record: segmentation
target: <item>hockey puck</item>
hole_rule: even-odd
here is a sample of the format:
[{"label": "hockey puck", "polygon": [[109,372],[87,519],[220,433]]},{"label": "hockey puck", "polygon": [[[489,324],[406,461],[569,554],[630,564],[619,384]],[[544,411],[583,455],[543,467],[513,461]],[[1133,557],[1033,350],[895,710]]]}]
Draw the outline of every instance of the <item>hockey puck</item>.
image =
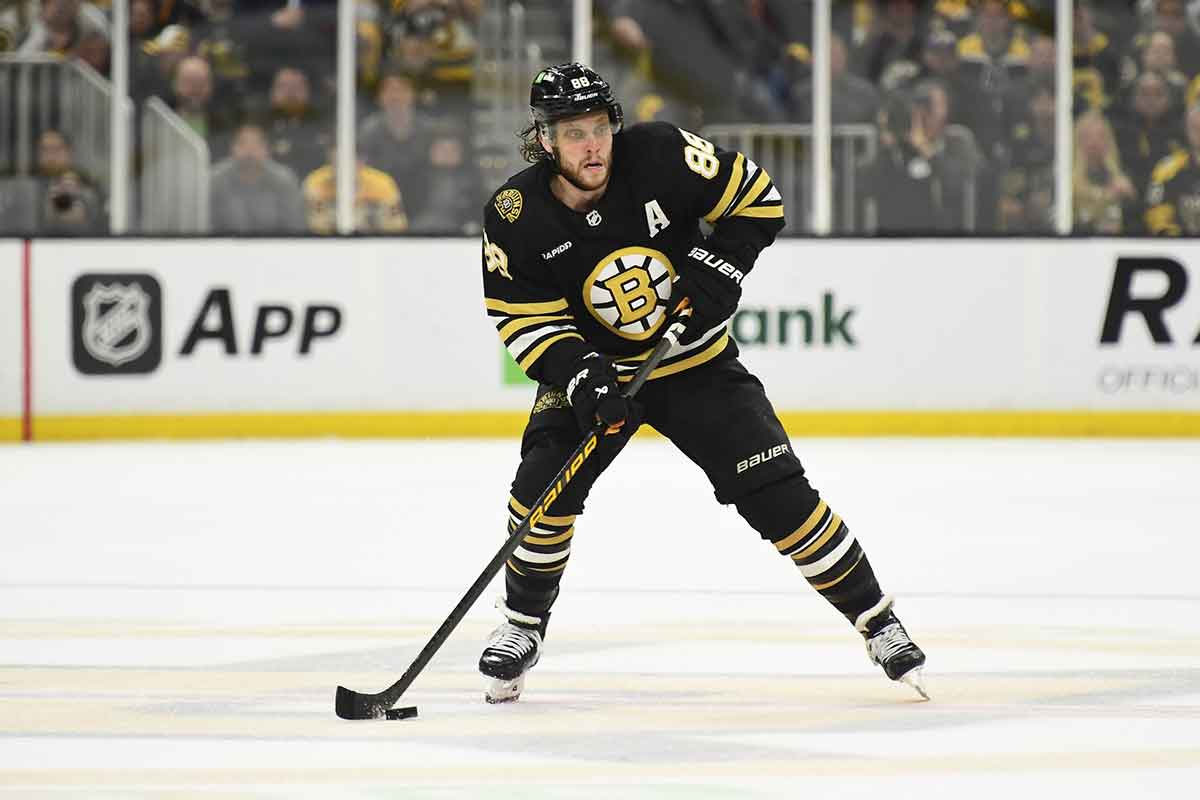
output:
[{"label": "hockey puck", "polygon": [[403,707],[388,709],[385,713],[386,719],[391,720],[397,720],[401,719],[414,718],[418,716],[418,710],[414,705],[409,707]]}]

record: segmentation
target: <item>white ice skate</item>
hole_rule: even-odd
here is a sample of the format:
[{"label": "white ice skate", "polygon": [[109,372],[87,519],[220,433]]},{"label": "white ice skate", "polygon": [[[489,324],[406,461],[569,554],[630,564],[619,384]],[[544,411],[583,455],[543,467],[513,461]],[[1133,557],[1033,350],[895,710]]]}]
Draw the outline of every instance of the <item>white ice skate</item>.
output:
[{"label": "white ice skate", "polygon": [[927,658],[922,650],[913,642],[892,610],[893,600],[892,596],[885,596],[878,604],[859,616],[855,626],[864,636],[868,654],[872,662],[881,666],[888,678],[908,684],[925,700],[931,699],[924,685],[923,667]]},{"label": "white ice skate", "polygon": [[542,644],[541,618],[516,613],[501,602],[496,604],[509,619],[492,631],[479,662],[479,670],[490,681],[485,689],[485,701],[491,704],[516,701],[523,690],[526,674],[539,661]]}]

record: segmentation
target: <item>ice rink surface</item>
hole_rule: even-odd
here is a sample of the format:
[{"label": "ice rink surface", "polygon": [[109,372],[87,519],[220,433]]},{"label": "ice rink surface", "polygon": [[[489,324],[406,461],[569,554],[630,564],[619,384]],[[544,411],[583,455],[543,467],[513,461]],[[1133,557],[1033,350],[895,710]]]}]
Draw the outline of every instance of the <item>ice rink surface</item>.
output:
[{"label": "ice rink surface", "polygon": [[421,708],[416,720],[344,722],[332,713],[337,684],[374,693],[396,680],[504,540],[504,501],[517,454],[516,442],[340,441],[0,446],[0,796],[40,798],[739,798],[1192,798],[1200,773],[1200,440],[794,439],[814,484],[859,538],[909,631],[928,653],[928,704],[869,664],[860,637],[732,509],[717,506],[700,472],[659,439],[636,440],[599,482],[580,521],[544,655],[518,704],[486,706],[475,666],[483,639],[497,621],[494,583],[401,702]]}]

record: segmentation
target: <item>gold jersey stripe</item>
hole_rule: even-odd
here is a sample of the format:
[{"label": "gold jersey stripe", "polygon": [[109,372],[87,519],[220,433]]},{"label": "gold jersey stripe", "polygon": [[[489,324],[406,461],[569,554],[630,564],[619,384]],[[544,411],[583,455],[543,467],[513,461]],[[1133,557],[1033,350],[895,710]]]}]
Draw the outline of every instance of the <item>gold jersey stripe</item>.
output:
[{"label": "gold jersey stripe", "polygon": [[1149,208],[1144,214],[1145,221],[1148,229],[1155,233],[1165,231],[1176,233],[1180,233],[1180,227],[1174,223],[1175,209],[1169,203]]},{"label": "gold jersey stripe", "polygon": [[745,209],[730,215],[733,216],[760,218],[780,218],[784,217],[784,209],[781,204],[776,206],[757,206]]},{"label": "gold jersey stripe", "polygon": [[811,584],[815,590],[820,591],[830,588],[836,585],[846,578],[858,565],[862,561],[863,555],[861,552],[858,557],[850,568],[830,582],[819,584]]},{"label": "gold jersey stripe", "polygon": [[741,153],[737,153],[729,180],[722,196],[710,212],[704,216],[705,220],[711,224],[724,214],[728,207],[735,197],[741,184],[744,170],[744,157]]},{"label": "gold jersey stripe", "polygon": [[527,372],[534,362],[535,363],[550,346],[560,341],[570,338],[584,339],[578,332],[565,332],[549,338],[534,348],[531,352],[521,359],[519,365],[521,369]]},{"label": "gold jersey stripe", "polygon": [[[690,357],[663,367],[653,370],[647,380],[652,380],[678,373],[703,363],[714,358],[720,354],[729,343],[729,335],[727,331],[713,344],[701,352]],[[632,380],[632,374],[618,376],[618,383],[626,383]]]},{"label": "gold jersey stripe", "polygon": [[838,531],[842,529],[842,523],[838,515],[835,512],[831,517],[830,521],[825,531],[813,542],[806,546],[800,551],[790,557],[797,562],[810,557],[815,553],[835,535]]},{"label": "gold jersey stripe", "polygon": [[771,183],[771,178],[764,169],[760,169],[759,174],[752,187],[746,194],[740,203],[730,212],[730,216],[736,216],[738,215],[760,197],[761,197]]},{"label": "gold jersey stripe", "polygon": [[498,330],[500,337],[505,340],[512,334],[516,332],[532,326],[549,322],[573,321],[573,317],[568,314],[564,315],[548,315],[521,317],[512,320],[501,326]]},{"label": "gold jersey stripe", "polygon": [[511,569],[518,574],[523,576],[527,573],[524,572],[514,564],[514,562],[511,558],[506,562],[506,566]]},{"label": "gold jersey stripe", "polygon": [[568,305],[565,299],[532,303],[514,303],[485,297],[485,305],[488,311],[498,311],[509,314],[518,315],[551,314],[568,310]]},{"label": "gold jersey stripe", "polygon": [[776,548],[781,553],[804,539],[819,523],[828,508],[823,498],[806,521],[802,525],[786,538],[775,543]]}]

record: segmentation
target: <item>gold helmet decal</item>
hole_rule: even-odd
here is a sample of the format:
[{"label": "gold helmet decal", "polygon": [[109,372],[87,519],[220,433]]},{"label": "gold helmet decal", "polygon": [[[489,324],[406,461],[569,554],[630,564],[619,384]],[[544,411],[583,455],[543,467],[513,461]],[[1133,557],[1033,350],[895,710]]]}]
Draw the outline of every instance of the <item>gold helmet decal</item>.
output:
[{"label": "gold helmet decal", "polygon": [[515,189],[506,189],[498,194],[494,202],[495,207],[498,213],[506,220],[510,223],[515,223],[519,217],[523,208],[523,198],[519,190]]},{"label": "gold helmet decal", "polygon": [[582,291],[585,304],[591,314],[609,330],[626,339],[641,341],[651,338],[661,327],[665,319],[675,271],[668,257],[660,251],[636,246],[621,249],[607,255],[598,263],[584,283]]}]

